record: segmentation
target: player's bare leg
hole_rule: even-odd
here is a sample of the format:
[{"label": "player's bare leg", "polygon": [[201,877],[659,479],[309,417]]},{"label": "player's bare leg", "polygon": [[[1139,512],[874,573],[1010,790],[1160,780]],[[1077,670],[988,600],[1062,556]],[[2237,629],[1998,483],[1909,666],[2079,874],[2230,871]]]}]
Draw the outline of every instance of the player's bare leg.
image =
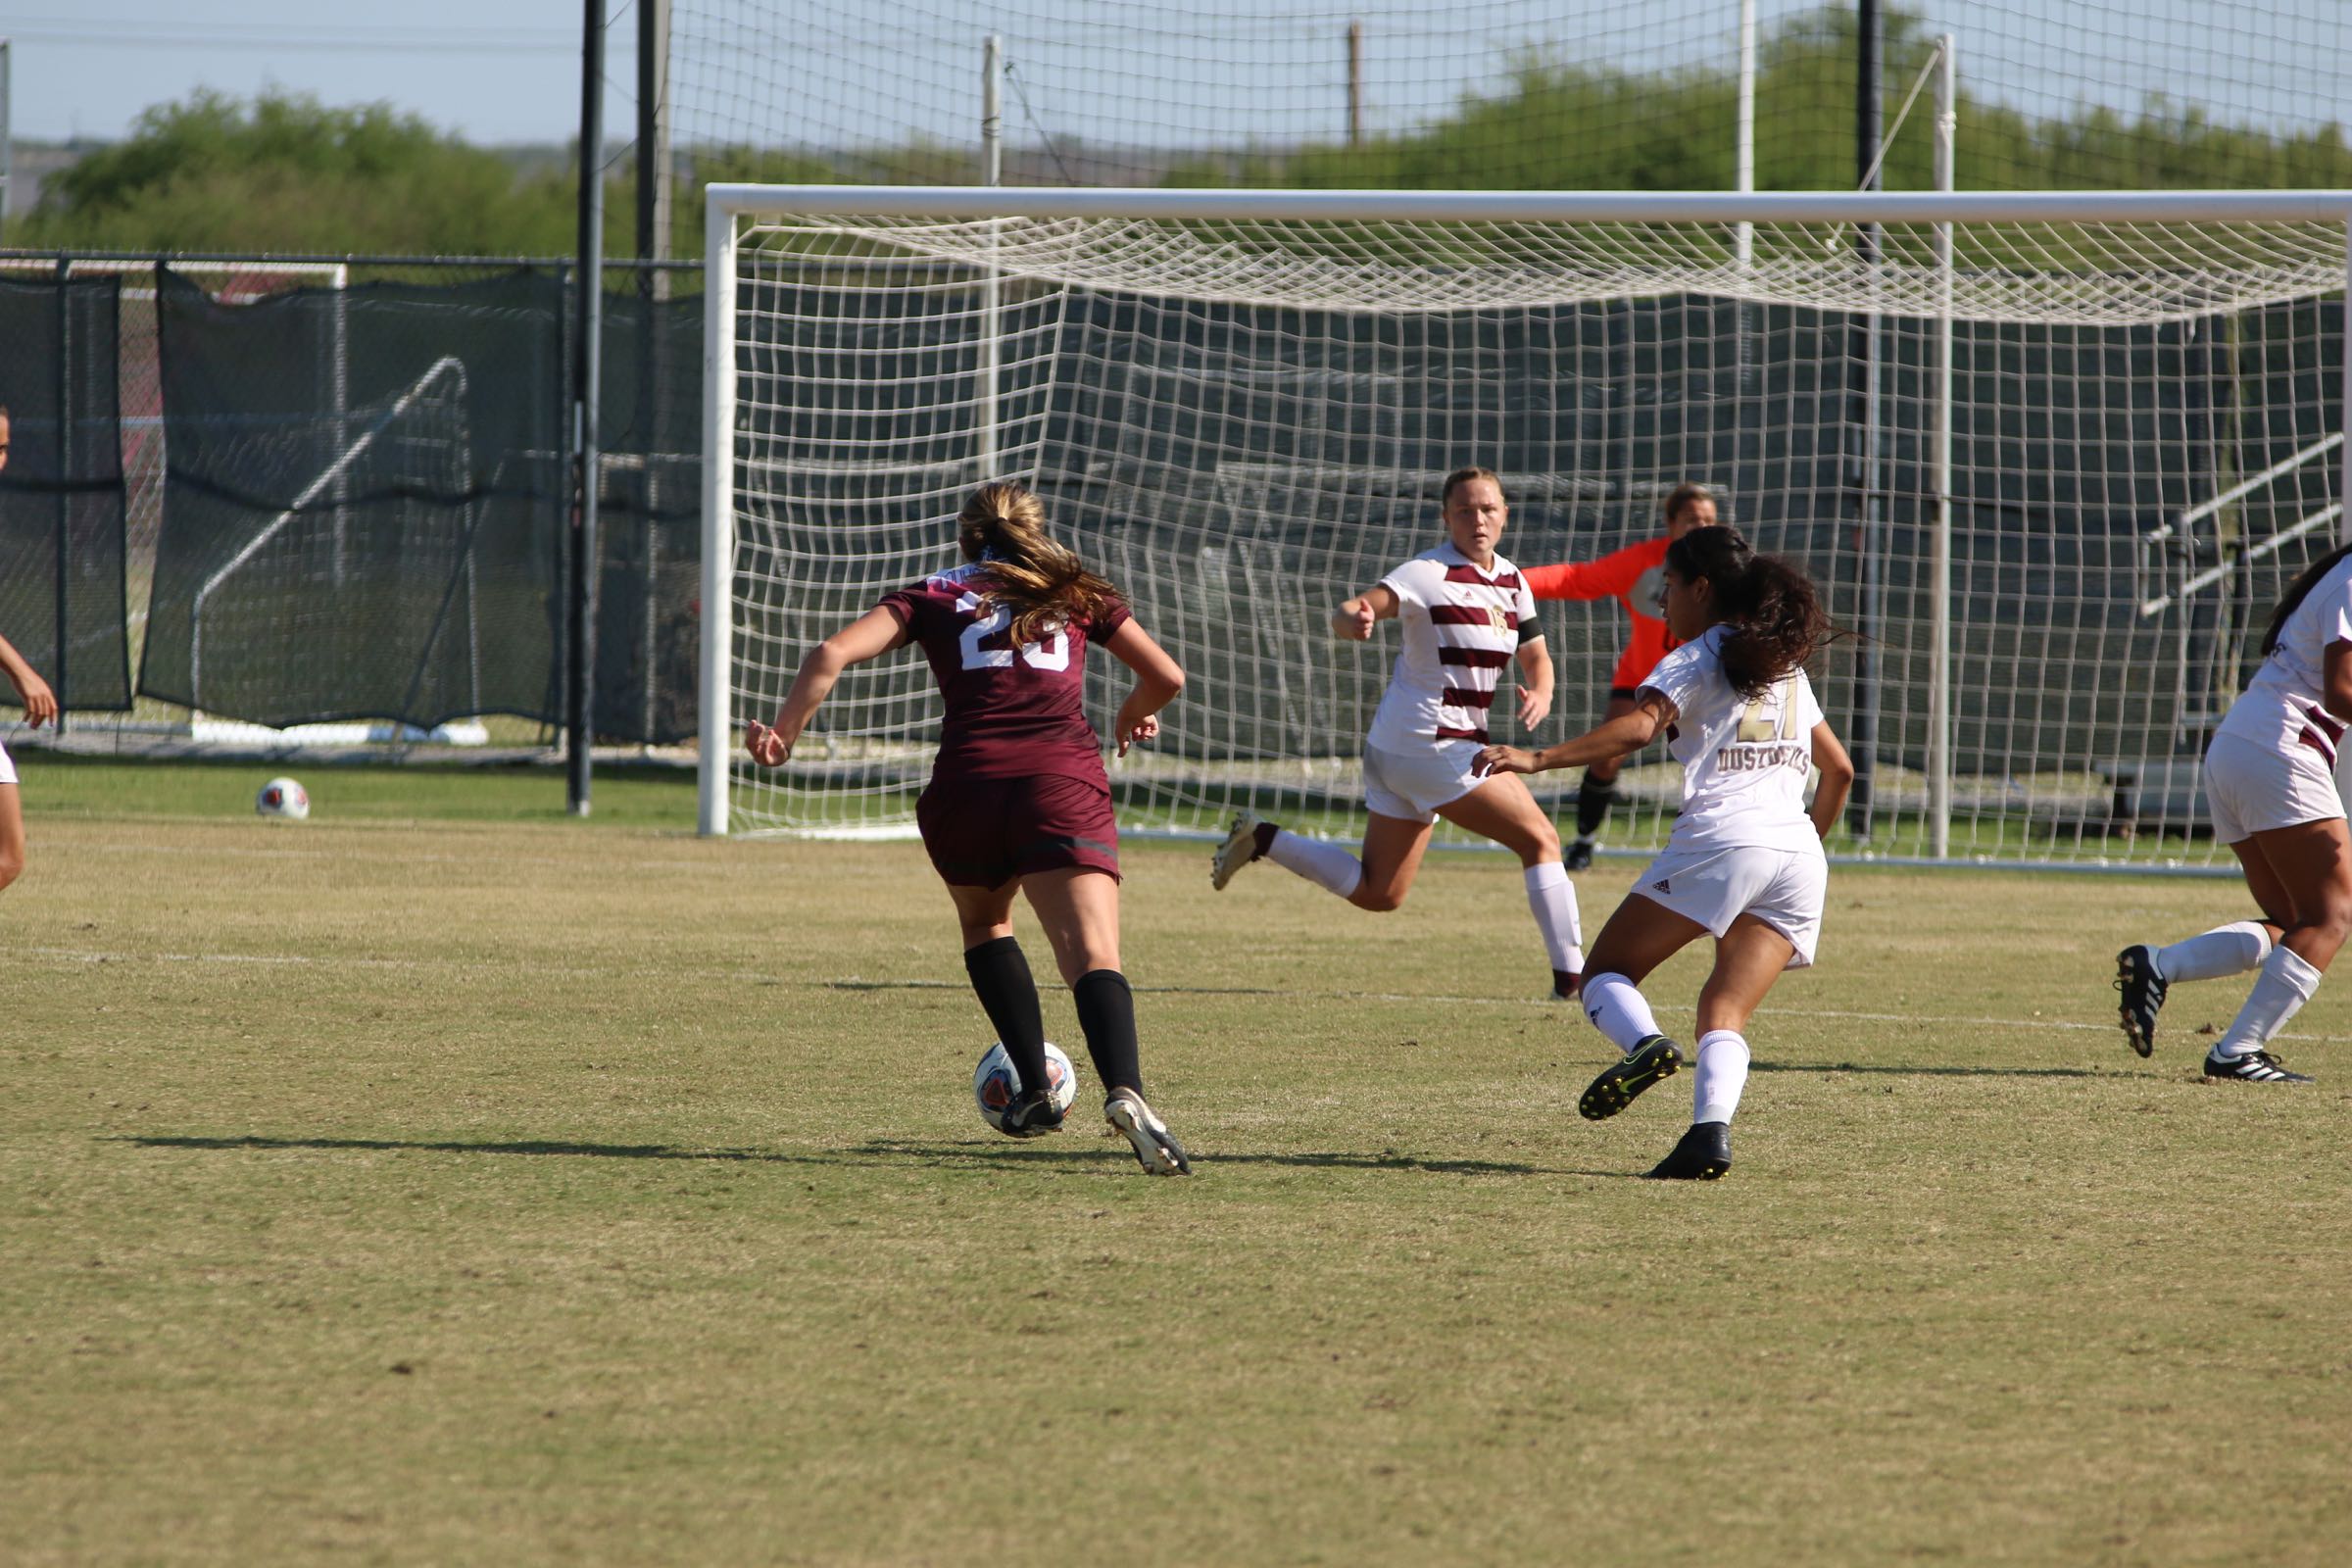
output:
[{"label": "player's bare leg", "polygon": [[26,845],[19,785],[0,783],[0,889],[4,889],[23,873],[26,858]]},{"label": "player's bare leg", "polygon": [[1486,779],[1477,789],[1438,808],[1446,819],[1499,844],[1520,857],[1529,906],[1544,945],[1552,975],[1553,999],[1568,1001],[1578,996],[1586,966],[1576,896],[1566,871],[1556,828],[1519,774],[1498,774]]},{"label": "player's bare leg", "polygon": [[1087,1045],[1106,1096],[1104,1115],[1111,1127],[1127,1138],[1145,1171],[1155,1175],[1189,1174],[1187,1154],[1144,1099],[1132,991],[1120,967],[1118,879],[1096,868],[1070,868],[1034,873],[1022,879],[1022,890],[1053,946],[1063,979],[1069,984]]},{"label": "player's bare leg", "polygon": [[2235,846],[2251,891],[2281,933],[2264,962],[2246,1002],[2205,1059],[2206,1076],[2244,1082],[2291,1084],[2312,1081],[2305,1075],[2288,1072],[2266,1048],[2317,989],[2320,979],[2352,932],[2352,841],[2343,818],[2330,818],[2256,833]]},{"label": "player's bare leg", "polygon": [[1642,896],[1629,897],[1610,917],[1591,953],[1581,998],[1588,1018],[1625,1054],[1622,1060],[1603,1070],[1580,1097],[1579,1113],[1593,1121],[1613,1116],[1655,1082],[1679,1071],[1685,1059],[1678,1046],[1661,1033],[1638,983],[1684,946],[1708,933],[1706,927]]},{"label": "player's bare leg", "polygon": [[1359,907],[1378,913],[1401,908],[1425,856],[1434,825],[1371,812],[1358,858],[1363,868],[1360,881],[1348,901]]},{"label": "player's bare leg", "polygon": [[1010,881],[995,888],[948,884],[957,913],[967,978],[1005,1050],[1024,1090],[1005,1113],[1006,1128],[1017,1136],[1030,1136],[1058,1126],[1060,1117],[1045,1091],[1048,1073],[1042,1011],[1031,968],[1012,932],[1011,906],[1018,884]]},{"label": "player's bare leg", "polygon": [[1716,943],[1715,963],[1698,1001],[1691,1123],[1669,1153],[1646,1174],[1660,1180],[1715,1180],[1727,1173],[1732,1163],[1730,1128],[1747,1074],[1751,1054],[1743,1032],[1748,1020],[1793,954],[1793,946],[1785,935],[1751,914],[1741,914]]}]

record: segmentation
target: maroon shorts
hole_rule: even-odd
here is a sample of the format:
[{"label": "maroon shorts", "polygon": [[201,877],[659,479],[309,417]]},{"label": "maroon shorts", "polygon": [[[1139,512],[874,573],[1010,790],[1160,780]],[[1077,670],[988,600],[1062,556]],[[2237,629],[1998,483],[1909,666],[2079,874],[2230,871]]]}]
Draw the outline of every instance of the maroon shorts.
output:
[{"label": "maroon shorts", "polygon": [[935,777],[916,802],[917,823],[927,852],[941,878],[951,884],[994,888],[1030,873],[1083,867],[1119,877],[1115,816],[1107,784],[1054,773],[1012,778]]}]

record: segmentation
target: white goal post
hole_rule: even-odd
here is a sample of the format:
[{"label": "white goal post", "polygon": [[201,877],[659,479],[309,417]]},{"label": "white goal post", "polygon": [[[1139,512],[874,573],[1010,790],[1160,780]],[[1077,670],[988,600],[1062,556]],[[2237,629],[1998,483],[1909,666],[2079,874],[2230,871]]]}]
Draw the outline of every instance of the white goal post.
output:
[{"label": "white goal post", "polygon": [[[1655,501],[1683,478],[1713,485],[1729,520],[1812,568],[1840,620],[1868,634],[1824,671],[1826,707],[1862,751],[1878,815],[1853,819],[1877,858],[2193,868],[2216,861],[2196,805],[2200,743],[2238,685],[2278,582],[2351,530],[2344,302],[2352,285],[2352,192],[1576,193],[742,185],[709,186],[700,830],[843,836],[907,835],[937,727],[927,671],[906,655],[847,676],[790,765],[765,775],[737,755],[741,724],[769,714],[813,640],[952,557],[952,514],[974,483],[1008,476],[1040,488],[1057,530],[1117,582],[1196,679],[1157,749],[1113,769],[1124,830],[1208,833],[1235,805],[1275,806],[1334,828],[1354,814],[1354,756],[1390,652],[1332,648],[1322,612],[1434,539],[1435,479],[1466,463],[1498,467],[1515,504],[1505,554],[1524,564],[1589,559],[1655,532]],[[1560,680],[1546,741],[1593,722],[1623,618],[1605,603],[1543,607]],[[1657,843],[1676,795],[1658,766],[1629,768],[1615,847]],[[1555,806],[1576,779],[1546,775]]]}]

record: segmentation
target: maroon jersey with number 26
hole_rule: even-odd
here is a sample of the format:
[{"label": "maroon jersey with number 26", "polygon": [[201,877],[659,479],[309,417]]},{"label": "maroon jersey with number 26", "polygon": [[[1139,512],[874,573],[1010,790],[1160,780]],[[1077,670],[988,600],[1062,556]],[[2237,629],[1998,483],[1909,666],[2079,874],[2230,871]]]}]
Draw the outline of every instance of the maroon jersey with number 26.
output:
[{"label": "maroon jersey with number 26", "polygon": [[1084,657],[1089,640],[1100,643],[1132,617],[1124,605],[1116,602],[1090,622],[1065,626],[1017,650],[1010,645],[1010,612],[983,602],[986,563],[969,563],[885,596],[879,604],[902,622],[929,660],[947,710],[933,777],[992,778],[1055,774],[1103,782],[1100,738],[1083,713]]}]

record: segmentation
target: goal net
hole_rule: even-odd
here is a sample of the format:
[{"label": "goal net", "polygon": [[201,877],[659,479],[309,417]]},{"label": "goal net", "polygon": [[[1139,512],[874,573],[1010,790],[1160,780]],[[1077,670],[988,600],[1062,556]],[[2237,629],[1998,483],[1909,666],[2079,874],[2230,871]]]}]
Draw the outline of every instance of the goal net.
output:
[{"label": "goal net", "polygon": [[[1502,553],[1523,565],[1592,558],[1657,533],[1659,499],[1687,479],[1710,485],[1727,521],[1809,568],[1840,623],[1862,633],[1815,669],[1827,710],[1864,768],[1849,825],[1869,854],[2067,862],[2208,863],[2196,758],[2245,674],[2278,588],[2342,532],[2346,199],[2340,194],[1608,195],[712,186],[704,704],[704,830],[907,834],[939,721],[930,672],[911,651],[850,671],[785,769],[749,768],[732,743],[746,718],[769,716],[812,645],[891,590],[954,561],[952,516],[975,482],[1011,476],[1037,489],[1058,533],[1116,582],[1192,678],[1156,745],[1111,766],[1124,829],[1212,833],[1241,805],[1350,838],[1361,829],[1356,756],[1396,644],[1335,642],[1330,608],[1439,539],[1439,480],[1469,463],[1497,468],[1514,507]],[[1596,721],[1625,629],[1625,611],[1609,601],[1542,607],[1559,680],[1551,718],[1528,736],[1497,706],[1495,738],[1547,744]],[[1663,839],[1680,777],[1655,752],[1629,768],[1606,844],[1636,850]],[[1090,674],[1090,711],[1104,725],[1126,674],[1105,659]],[[1578,776],[1535,781],[1564,814]]]}]

